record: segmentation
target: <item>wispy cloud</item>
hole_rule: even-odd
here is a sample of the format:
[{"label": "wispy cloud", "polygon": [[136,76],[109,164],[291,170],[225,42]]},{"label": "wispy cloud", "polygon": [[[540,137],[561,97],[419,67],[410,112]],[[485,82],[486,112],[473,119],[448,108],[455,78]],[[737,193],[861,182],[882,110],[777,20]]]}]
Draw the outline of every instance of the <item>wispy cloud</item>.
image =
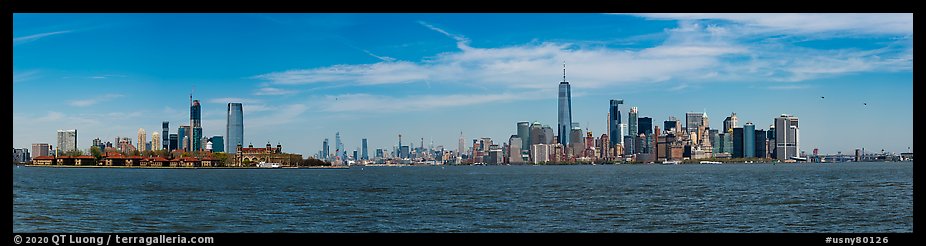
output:
[{"label": "wispy cloud", "polygon": [[256,99],[240,98],[225,97],[223,98],[217,98],[209,99],[208,102],[213,103],[225,104],[234,102],[245,103],[256,103],[261,101]]},{"label": "wispy cloud", "polygon": [[351,94],[329,95],[313,101],[315,106],[321,111],[326,112],[373,112],[384,113],[418,111],[428,110],[440,108],[455,107],[511,101],[535,99],[551,93],[540,90],[530,90],[532,91],[513,93],[479,94],[422,95],[415,95],[398,97],[367,94]]},{"label": "wispy cloud", "polygon": [[434,26],[430,24],[423,21],[418,21],[418,23],[432,30],[436,31],[449,37],[452,38],[457,41],[457,47],[462,50],[467,50],[471,48],[469,45],[470,41],[469,39],[461,35],[452,34],[440,28]]},{"label": "wispy cloud", "polygon": [[102,102],[122,97],[125,95],[117,94],[105,94],[107,95],[98,96],[93,98],[77,100],[70,101],[70,105],[78,107],[82,107],[91,106],[96,104]]},{"label": "wispy cloud", "polygon": [[686,13],[664,13],[662,14],[633,14],[653,19],[698,20],[706,20],[710,19],[730,21],[743,24],[748,27],[755,27],[750,30],[765,32],[780,32],[802,34],[838,32],[849,32],[863,34],[884,34],[913,35],[913,13],[826,13],[812,14],[808,13],[792,14],[767,14],[745,13],[712,13],[708,14]]},{"label": "wispy cloud", "polygon": [[298,92],[299,91],[290,90],[286,90],[277,88],[269,87],[262,87],[264,88],[260,88],[256,93],[255,91],[255,95],[261,96],[272,95],[283,95],[294,94]]},{"label": "wispy cloud", "polygon": [[389,62],[396,61],[396,59],[391,57],[384,56],[380,56],[373,53],[367,50],[363,50],[365,53],[371,56],[386,62]]},{"label": "wispy cloud", "polygon": [[810,88],[810,86],[806,85],[777,85],[775,86],[770,86],[766,87],[767,89],[772,90],[797,90]]},{"label": "wispy cloud", "polygon": [[[274,110],[272,114],[250,120],[246,123],[249,128],[259,128],[268,127],[286,124],[298,121],[298,117],[308,110],[307,106],[303,104],[291,104],[284,107]],[[246,114],[249,109],[245,106]]]},{"label": "wispy cloud", "polygon": [[35,70],[29,70],[31,71],[19,72],[15,72],[14,70],[13,77],[13,83],[25,82],[26,81],[32,80],[39,77],[40,76],[39,71]]},{"label": "wispy cloud", "polygon": [[13,42],[14,46],[17,45],[39,40],[39,39],[55,35],[69,33],[73,31],[71,30],[65,30],[61,31],[58,31],[42,33],[29,35],[27,36],[15,37],[13,38]]},{"label": "wispy cloud", "polygon": [[[912,45],[894,45],[870,50],[854,49],[816,49],[796,46],[765,34],[759,35],[743,26],[699,21],[693,18],[680,20],[677,27],[664,30],[665,40],[658,45],[642,48],[610,48],[606,46],[588,46],[565,42],[537,42],[493,48],[471,47],[467,38],[423,22],[418,23],[455,40],[461,50],[441,53],[418,61],[384,61],[368,64],[342,64],[310,69],[296,69],[253,76],[267,86],[265,94],[276,94],[277,87],[311,84],[328,84],[334,86],[362,86],[415,83],[464,85],[503,91],[510,89],[523,90],[548,89],[562,78],[561,62],[565,60],[568,65],[567,79],[577,88],[612,88],[627,85],[651,84],[671,81],[682,83],[665,85],[668,90],[681,90],[692,84],[702,83],[733,82],[775,83],[803,81],[819,78],[862,72],[883,71],[904,71],[912,69]],[[482,98],[487,101],[500,100],[505,94],[475,95],[463,95],[447,97],[429,97],[401,98],[371,94],[347,94],[321,100],[323,110],[334,112],[343,112],[367,110],[387,111],[399,108],[414,110],[466,105],[466,98]],[[779,22],[757,21],[769,26]],[[839,25],[825,30],[843,30]],[[786,30],[783,23],[778,23],[779,30]],[[426,103],[412,104],[406,101],[422,101]]]}]

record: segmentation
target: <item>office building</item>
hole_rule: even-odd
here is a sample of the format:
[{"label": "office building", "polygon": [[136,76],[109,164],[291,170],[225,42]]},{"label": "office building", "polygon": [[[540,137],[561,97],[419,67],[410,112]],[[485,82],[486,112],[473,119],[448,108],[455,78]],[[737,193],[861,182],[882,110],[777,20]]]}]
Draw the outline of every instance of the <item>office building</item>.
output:
[{"label": "office building", "polygon": [[139,128],[137,132],[137,140],[138,140],[136,149],[141,152],[143,152],[147,150],[146,142],[147,140],[146,136],[146,132],[143,128]]},{"label": "office building", "polygon": [[738,122],[738,120],[735,112],[730,114],[732,115],[728,117],[724,120],[723,124],[724,126],[723,131],[728,133],[732,132],[733,128],[737,126]]},{"label": "office building", "polygon": [[652,118],[648,117],[642,117],[638,119],[638,130],[639,131],[634,134],[639,134],[643,133],[644,134],[650,135],[653,133],[653,129]]},{"label": "office building", "polygon": [[171,151],[177,150],[179,147],[178,148],[179,143],[178,134],[176,133],[172,133],[168,135],[168,150]]},{"label": "office building", "polygon": [[[523,143],[531,143],[530,134],[530,126],[531,126],[530,122],[526,121],[521,121],[517,122],[517,135]],[[529,151],[529,144],[522,144],[521,150],[524,151]]]},{"label": "office building", "polygon": [[744,148],[743,152],[745,158],[752,158],[756,157],[756,133],[754,124],[748,121],[743,127],[743,144]]},{"label": "office building", "polygon": [[209,138],[209,141],[212,145],[211,151],[214,152],[225,152],[225,142],[224,137],[219,135],[216,135]]},{"label": "office building", "polygon": [[619,105],[623,104],[623,99],[611,99],[609,103],[608,126],[608,133],[610,137],[610,144],[617,144],[622,142],[622,136],[626,135],[622,131],[621,124],[623,123],[621,119],[621,114],[619,109]]},{"label": "office building", "polygon": [[52,154],[50,145],[46,143],[33,143],[32,145],[32,149],[31,154],[34,156],[49,156]]},{"label": "office building", "polygon": [[744,158],[744,128],[740,127],[734,127],[732,132],[733,138],[733,143],[732,158]]},{"label": "office building", "polygon": [[367,139],[363,137],[362,142],[362,154],[361,156],[362,160],[369,160],[368,149]]},{"label": "office building", "polygon": [[152,133],[151,143],[151,150],[156,151],[160,150],[161,144],[162,144],[160,132],[155,131],[155,132]]},{"label": "office building", "polygon": [[243,108],[242,103],[227,103],[227,114],[226,133],[225,137],[227,137],[226,141],[228,148],[229,153],[234,153],[236,150],[236,146],[243,145],[243,127]]},{"label": "office building", "polygon": [[29,150],[25,148],[19,149],[14,148],[13,151],[13,162],[16,163],[25,163],[31,161],[31,158]]},{"label": "office building", "polygon": [[569,134],[572,128],[571,101],[571,97],[570,84],[566,81],[565,66],[565,61],[563,67],[563,81],[559,85],[559,94],[558,101],[559,105],[558,110],[558,131],[559,143],[565,146],[570,143]]},{"label": "office building", "polygon": [[59,152],[54,155],[61,155],[69,151],[78,150],[77,139],[77,129],[72,129],[70,130],[57,130],[57,151]]},{"label": "office building", "polygon": [[697,134],[699,127],[703,125],[704,120],[704,116],[707,115],[703,112],[687,112],[686,115],[686,129],[687,133],[695,133]]},{"label": "office building", "polygon": [[775,127],[776,155],[775,159],[782,160],[786,160],[795,157],[800,157],[799,133],[798,118],[787,114],[783,114],[776,118],[774,122]]},{"label": "office building", "polygon": [[162,124],[162,131],[160,135],[162,139],[160,143],[160,148],[163,149],[172,150],[170,149],[169,136],[169,121],[163,121]]}]

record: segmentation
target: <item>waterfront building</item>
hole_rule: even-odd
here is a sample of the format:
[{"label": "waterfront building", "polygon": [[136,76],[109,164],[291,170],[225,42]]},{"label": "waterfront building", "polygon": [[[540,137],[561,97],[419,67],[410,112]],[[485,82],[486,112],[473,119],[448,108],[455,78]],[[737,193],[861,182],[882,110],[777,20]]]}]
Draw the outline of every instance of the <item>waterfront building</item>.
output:
[{"label": "waterfront building", "polygon": [[59,152],[54,155],[61,155],[69,151],[74,150],[78,150],[77,139],[77,129],[72,129],[70,130],[57,130],[57,152]]},{"label": "waterfront building", "polygon": [[747,122],[743,127],[743,153],[745,158],[752,158],[756,157],[756,142],[755,127],[753,123]]},{"label": "waterfront building", "polygon": [[664,120],[664,125],[663,130],[667,132],[677,132],[680,128],[678,119],[673,116],[669,116],[667,120],[665,122]]},{"label": "waterfront building", "polygon": [[147,150],[146,141],[147,141],[146,136],[146,132],[143,128],[139,128],[137,132],[137,138],[138,142],[137,143],[137,147],[138,151],[142,152]]},{"label": "waterfront building", "polygon": [[29,150],[25,148],[19,149],[13,148],[13,163],[25,163],[30,161],[31,160]]},{"label": "waterfront building", "polygon": [[755,157],[760,158],[769,158],[768,147],[768,142],[767,138],[766,131],[760,129],[754,131],[755,141],[754,145]]},{"label": "waterfront building", "polygon": [[[511,135],[508,142],[508,159],[507,163],[514,164],[523,164],[523,159],[521,154],[522,144],[523,146],[522,140],[519,135]],[[520,127],[520,122],[519,125]]]},{"label": "waterfront building", "polygon": [[235,153],[237,145],[243,145],[243,132],[243,108],[242,103],[227,103],[227,112],[226,133],[225,137],[227,137],[225,146],[229,146],[228,153]]},{"label": "waterfront building", "polygon": [[321,159],[327,161],[331,160],[330,159],[330,148],[329,139],[327,138],[325,138],[323,142],[322,149],[322,154]]},{"label": "waterfront building", "polygon": [[[254,148],[252,144],[245,148],[238,146],[236,148],[234,166],[253,166],[260,162],[273,163],[280,163],[285,166],[295,165],[294,160],[302,160],[301,155],[295,154],[287,154],[282,152],[282,146],[279,144],[274,147],[272,147],[269,142],[264,148]],[[293,155],[298,156],[298,158],[293,158]]]},{"label": "waterfront building", "polygon": [[740,127],[735,127],[734,125],[733,132],[733,143],[732,158],[744,158],[744,151],[745,147],[744,142],[744,128]]},{"label": "waterfront building", "polygon": [[544,143],[542,144],[546,144],[545,141],[544,130],[539,122],[535,122],[531,124],[529,133],[530,145],[539,144]]},{"label": "waterfront building", "polygon": [[103,144],[101,139],[100,138],[96,138],[92,140],[92,145],[90,146],[95,146],[101,150],[101,151],[105,149],[105,145]]},{"label": "waterfront building", "polygon": [[551,161],[550,156],[551,158],[551,145],[545,144],[535,144],[531,146],[530,154],[531,160],[533,164],[541,164],[546,163]]},{"label": "waterfront building", "polygon": [[799,133],[798,118],[791,115],[783,114],[774,119],[775,127],[776,152],[777,154],[775,159],[782,160],[786,160],[795,157],[800,157]]},{"label": "waterfront building", "polygon": [[554,132],[552,128],[548,125],[544,125],[543,124],[542,129],[543,134],[541,136],[543,137],[543,141],[541,141],[541,143],[548,144],[552,144],[559,141],[556,137]]},{"label": "waterfront building", "polygon": [[609,143],[616,144],[622,142],[622,137],[624,134],[622,131],[621,124],[623,123],[621,119],[621,114],[619,109],[619,105],[623,104],[623,99],[611,99],[609,102],[608,127],[608,133],[610,137]]},{"label": "waterfront building", "polygon": [[189,141],[190,139],[190,135],[192,131],[189,125],[181,125],[178,129],[178,137],[180,141],[178,144],[178,148],[184,151],[189,151],[191,142]]},{"label": "waterfront building", "polygon": [[50,156],[52,152],[51,151],[51,147],[49,144],[45,143],[33,143],[32,145],[32,149],[31,154],[36,157],[41,156]]}]

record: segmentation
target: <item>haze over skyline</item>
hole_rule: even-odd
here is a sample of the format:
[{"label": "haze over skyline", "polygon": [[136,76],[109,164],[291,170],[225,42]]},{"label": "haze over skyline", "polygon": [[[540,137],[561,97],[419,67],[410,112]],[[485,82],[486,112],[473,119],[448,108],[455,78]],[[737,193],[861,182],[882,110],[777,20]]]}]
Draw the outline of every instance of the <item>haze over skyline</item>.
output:
[{"label": "haze over skyline", "polygon": [[461,130],[468,146],[473,138],[488,137],[501,143],[514,133],[517,121],[537,121],[554,127],[557,122],[557,85],[562,79],[562,61],[567,62],[567,79],[572,87],[572,119],[598,136],[606,131],[608,99],[623,99],[622,118],[634,106],[660,126],[670,115],[684,121],[685,112],[708,112],[711,128],[721,128],[723,119],[735,111],[741,125],[750,122],[765,130],[779,114],[791,114],[800,118],[801,148],[808,153],[818,147],[823,154],[849,153],[856,148],[904,152],[913,146],[912,14],[349,14],[13,14],[13,147],[26,149],[33,143],[55,143],[57,129],[78,129],[78,147],[88,149],[93,138],[111,141],[118,136],[135,138],[137,130],[160,131],[161,121],[170,121],[171,134],[189,121],[189,94],[195,85],[194,99],[202,101],[203,136],[225,135],[226,102],[243,102],[245,145],[282,144],[284,151],[310,156],[319,150],[325,137],[333,141],[337,131],[348,150],[360,147],[361,139],[368,138],[370,151],[395,145],[400,133],[404,143],[418,146],[420,139],[455,150]]}]

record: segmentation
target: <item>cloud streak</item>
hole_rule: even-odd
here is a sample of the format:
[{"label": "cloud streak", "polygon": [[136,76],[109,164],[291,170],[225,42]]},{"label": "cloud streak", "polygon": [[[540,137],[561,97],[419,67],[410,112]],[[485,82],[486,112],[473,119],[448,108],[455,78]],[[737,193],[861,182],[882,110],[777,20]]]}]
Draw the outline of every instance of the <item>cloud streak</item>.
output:
[{"label": "cloud streak", "polygon": [[860,34],[878,34],[913,35],[913,13],[868,13],[862,14],[846,13],[796,14],[767,14],[745,13],[715,13],[709,14],[687,13],[663,13],[661,14],[633,14],[651,19],[694,20],[723,20],[740,23],[756,31],[785,33],[806,34],[841,32],[850,32]]},{"label": "cloud streak", "polygon": [[114,99],[123,97],[125,95],[117,94],[108,94],[96,97],[87,99],[77,100],[70,101],[69,103],[71,106],[82,107],[92,106],[92,105]]},{"label": "cloud streak", "polygon": [[73,32],[72,30],[65,30],[61,31],[58,31],[42,33],[30,35],[26,36],[16,37],[13,38],[13,42],[14,46],[17,45],[35,41],[43,38],[55,35],[63,34]]}]

